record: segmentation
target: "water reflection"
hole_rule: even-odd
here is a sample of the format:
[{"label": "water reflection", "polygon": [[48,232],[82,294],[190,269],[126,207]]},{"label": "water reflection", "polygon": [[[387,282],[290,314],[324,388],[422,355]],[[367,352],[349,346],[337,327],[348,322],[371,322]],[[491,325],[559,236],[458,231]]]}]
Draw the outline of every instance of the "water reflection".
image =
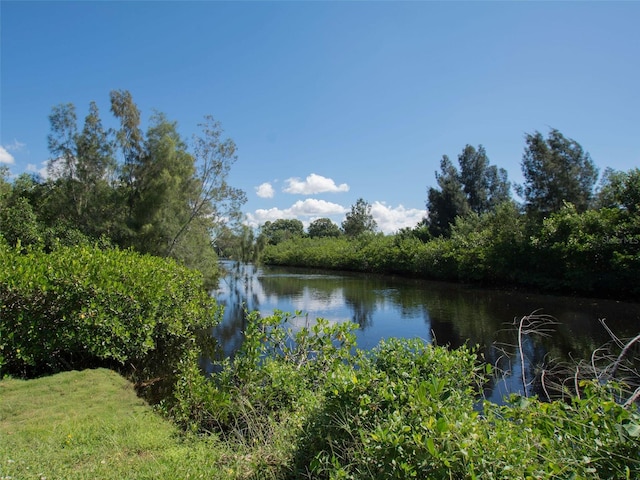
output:
[{"label": "water reflection", "polygon": [[[225,308],[224,320],[214,333],[221,347],[220,355],[230,356],[241,345],[246,311],[258,311],[265,316],[276,310],[288,312],[301,311],[305,316],[299,321],[308,321],[320,317],[336,322],[352,321],[361,326],[357,333],[359,348],[371,349],[385,337],[415,337],[456,348],[464,344],[479,345],[486,359],[506,372],[504,379],[489,387],[488,397],[496,402],[506,393],[523,391],[523,370],[526,380],[535,378],[538,366],[548,359],[562,360],[588,358],[593,350],[609,340],[598,319],[606,317],[611,328],[621,337],[636,335],[640,319],[640,304],[528,294],[466,287],[453,284],[357,274],[340,274],[302,269],[258,267],[225,261],[224,266],[229,272],[213,294]],[[551,338],[526,337],[523,343],[523,366],[520,353],[514,346],[518,344],[512,321],[540,309],[544,313],[554,316],[560,322]]]}]

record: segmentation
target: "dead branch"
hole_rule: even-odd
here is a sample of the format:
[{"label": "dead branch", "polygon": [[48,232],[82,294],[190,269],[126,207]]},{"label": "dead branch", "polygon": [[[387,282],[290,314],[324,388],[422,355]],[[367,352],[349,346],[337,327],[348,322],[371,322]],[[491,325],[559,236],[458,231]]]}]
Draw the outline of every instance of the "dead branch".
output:
[{"label": "dead branch", "polygon": [[639,334],[627,343],[622,350],[620,354],[614,363],[611,370],[610,374],[610,378],[614,378],[619,368],[621,363],[626,356],[628,352],[631,348],[636,342],[640,341],[640,334]]}]

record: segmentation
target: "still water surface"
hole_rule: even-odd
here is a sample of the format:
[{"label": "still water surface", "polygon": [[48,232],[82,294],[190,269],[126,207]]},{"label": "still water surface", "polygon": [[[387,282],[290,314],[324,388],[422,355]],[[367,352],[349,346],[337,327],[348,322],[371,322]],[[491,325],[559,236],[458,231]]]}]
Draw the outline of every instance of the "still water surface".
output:
[{"label": "still water surface", "polygon": [[527,378],[532,378],[537,366],[549,359],[562,361],[588,359],[592,351],[611,339],[598,320],[605,319],[608,326],[621,338],[636,336],[640,329],[640,304],[594,299],[541,295],[395,277],[279,267],[261,267],[233,262],[222,262],[228,272],[212,295],[225,307],[224,320],[214,333],[226,355],[231,355],[241,344],[245,318],[244,312],[258,310],[264,317],[276,310],[303,313],[297,320],[301,325],[320,317],[336,322],[353,321],[361,327],[356,332],[359,348],[368,349],[375,347],[381,339],[392,337],[417,338],[454,348],[464,344],[479,345],[486,358],[506,372],[503,380],[490,387],[488,399],[498,402],[508,392],[523,392],[521,355],[515,346],[517,338],[512,322],[535,311],[552,316],[559,322],[549,337],[526,336],[523,343],[524,371]]}]

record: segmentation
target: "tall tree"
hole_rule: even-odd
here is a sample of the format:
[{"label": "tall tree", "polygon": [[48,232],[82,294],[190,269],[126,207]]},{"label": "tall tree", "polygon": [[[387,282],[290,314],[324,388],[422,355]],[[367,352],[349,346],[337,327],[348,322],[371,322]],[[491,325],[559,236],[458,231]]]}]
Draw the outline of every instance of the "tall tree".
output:
[{"label": "tall tree", "polygon": [[124,190],[123,195],[126,199],[129,209],[129,215],[131,215],[133,206],[137,193],[135,186],[135,181],[140,162],[144,151],[144,136],[140,126],[140,112],[137,106],[133,101],[131,93],[125,90],[115,90],[110,92],[111,110],[113,114],[120,122],[120,127],[116,133],[116,141],[121,150],[123,156],[124,162],[121,166],[121,176],[124,186]]},{"label": "tall tree", "polygon": [[556,129],[552,129],[546,139],[538,132],[526,135],[526,146],[522,161],[522,170],[525,182],[517,187],[518,194],[524,198],[527,211],[534,214],[544,215],[561,210],[565,202],[573,203],[578,212],[585,211],[591,204],[594,188],[598,175],[598,171],[589,154],[583,150],[582,146],[574,140],[566,138]]},{"label": "tall tree", "polygon": [[365,233],[374,233],[377,229],[377,224],[371,213],[371,205],[360,197],[351,208],[351,211],[347,213],[345,219],[342,223],[342,231],[348,236],[355,237]]},{"label": "tall tree", "polygon": [[48,145],[52,157],[48,163],[48,192],[46,204],[48,224],[59,223],[70,225],[88,235],[96,237],[106,232],[104,222],[112,222],[107,217],[113,217],[114,211],[110,202],[110,187],[109,182],[116,168],[112,144],[108,132],[104,130],[96,103],[91,101],[82,131],[78,132],[75,106],[69,103],[55,106],[50,115],[50,133],[48,137]]},{"label": "tall tree", "polygon": [[76,148],[78,160],[77,171],[77,177],[80,182],[87,185],[92,186],[102,181],[109,181],[111,180],[117,166],[114,156],[114,152],[113,143],[109,135],[109,132],[104,129],[96,103],[92,101],[89,106],[89,112],[85,119],[83,128],[76,138]]},{"label": "tall tree", "polygon": [[429,188],[427,204],[429,228],[432,235],[438,236],[442,235],[447,237],[450,232],[450,226],[454,221],[457,216],[465,215],[470,209],[460,178],[458,171],[446,154],[441,158],[440,167],[441,173],[435,173],[437,183],[439,188]]},{"label": "tall tree", "polygon": [[494,165],[490,165],[485,149],[481,144],[477,150],[471,145],[466,145],[463,151],[458,157],[460,168],[460,180],[470,209],[474,212],[480,214],[494,209],[498,205],[510,199],[510,184],[507,179],[507,172],[503,169],[499,169]]},{"label": "tall tree", "polygon": [[227,180],[232,166],[237,161],[236,144],[232,139],[223,137],[224,132],[220,123],[211,116],[205,116],[205,121],[199,125],[202,130],[201,135],[194,137],[194,157],[197,168],[193,194],[189,203],[190,214],[187,221],[178,233],[180,236],[195,218],[207,218],[217,227],[226,224],[237,226],[242,218],[241,208],[247,200],[246,194],[243,190],[231,186]]},{"label": "tall tree", "polygon": [[49,150],[53,156],[49,161],[47,165],[49,176],[53,178],[60,178],[73,179],[76,175],[76,157],[77,121],[76,110],[74,104],[68,103],[54,106],[49,117],[50,127],[51,131],[47,138]]},{"label": "tall tree", "polygon": [[497,206],[510,199],[510,183],[508,179],[506,170],[490,164],[484,147],[480,145],[477,149],[467,144],[458,157],[459,172],[448,157],[444,155],[440,164],[440,173],[436,172],[436,180],[439,188],[429,188],[427,202],[429,231],[432,235],[441,236],[448,236],[452,225],[458,216],[464,216],[471,211],[480,214],[495,210]]},{"label": "tall tree", "polygon": [[104,129],[96,103],[91,101],[82,131],[76,136],[76,147],[77,163],[76,167],[77,191],[75,205],[79,227],[88,235],[97,236],[110,232],[116,216],[117,205],[115,205],[112,193],[112,182],[117,168],[112,141],[109,132]]},{"label": "tall tree", "polygon": [[180,231],[189,218],[189,203],[194,193],[194,176],[195,170],[193,158],[186,150],[186,145],[177,131],[177,123],[168,121],[164,114],[156,114],[151,119],[147,133],[144,148],[137,162],[132,185],[136,193],[131,209],[131,225],[137,235],[135,243],[138,250],[160,256],[170,256],[180,236]]}]

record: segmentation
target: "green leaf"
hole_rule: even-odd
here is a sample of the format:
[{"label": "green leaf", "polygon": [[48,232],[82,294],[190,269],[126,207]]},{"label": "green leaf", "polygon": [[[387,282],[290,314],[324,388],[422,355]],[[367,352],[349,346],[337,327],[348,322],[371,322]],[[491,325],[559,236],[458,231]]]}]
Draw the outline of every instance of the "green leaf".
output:
[{"label": "green leaf", "polygon": [[428,438],[426,442],[427,448],[429,452],[432,456],[436,456],[436,450],[433,438]]},{"label": "green leaf", "polygon": [[635,438],[640,437],[640,424],[631,422],[623,423],[623,427],[627,432],[630,436]]}]

